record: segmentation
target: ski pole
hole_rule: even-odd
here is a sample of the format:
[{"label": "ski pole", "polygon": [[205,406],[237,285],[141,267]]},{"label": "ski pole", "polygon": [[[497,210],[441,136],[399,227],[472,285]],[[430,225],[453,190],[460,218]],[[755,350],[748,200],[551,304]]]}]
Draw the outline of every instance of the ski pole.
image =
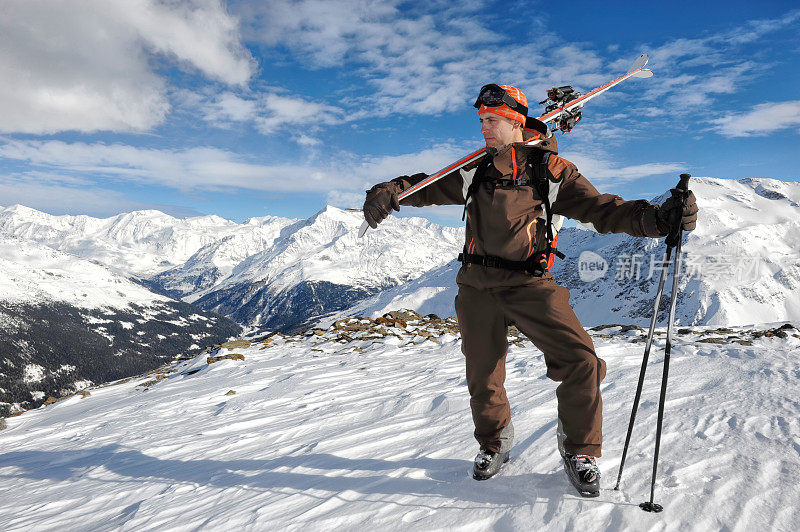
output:
[{"label": "ski pole", "polygon": [[[671,349],[673,328],[678,286],[678,279],[681,263],[682,223],[679,216],[677,225],[667,237],[666,241],[668,248],[674,246],[676,251],[673,266],[673,278],[665,350],[665,354],[658,414],[653,467],[652,474],[650,500],[639,505],[644,511],[653,512],[659,512],[663,511],[663,506],[654,503],[654,493],[662,428]],[[687,195],[689,174],[681,174],[679,183],[676,188],[672,190],[673,197],[677,196],[682,200]]]},{"label": "ski pole", "polygon": [[666,275],[671,253],[671,247],[668,246],[661,264],[662,268],[654,304],[653,314],[651,320],[637,386],[629,421],[627,433],[623,451],[617,481],[614,490],[619,490],[622,475],[634,425],[642,391],[648,361],[653,339],[656,320],[665,282]]}]

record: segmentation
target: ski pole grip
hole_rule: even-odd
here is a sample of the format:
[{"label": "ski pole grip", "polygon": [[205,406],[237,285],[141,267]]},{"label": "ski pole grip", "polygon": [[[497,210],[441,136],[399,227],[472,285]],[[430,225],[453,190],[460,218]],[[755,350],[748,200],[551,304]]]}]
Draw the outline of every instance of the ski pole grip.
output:
[{"label": "ski pole grip", "polygon": [[[680,178],[679,182],[674,189],[671,190],[673,197],[679,197],[682,203],[688,191],[688,183],[691,176],[690,174],[680,174]],[[667,236],[666,243],[668,247],[676,247],[681,240],[682,234],[681,217],[679,216],[675,225]]]}]

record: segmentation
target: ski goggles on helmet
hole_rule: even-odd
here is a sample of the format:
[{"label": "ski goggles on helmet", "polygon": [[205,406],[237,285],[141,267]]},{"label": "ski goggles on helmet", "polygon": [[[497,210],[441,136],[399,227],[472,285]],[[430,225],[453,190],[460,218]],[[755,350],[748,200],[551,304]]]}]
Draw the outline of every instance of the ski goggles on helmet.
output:
[{"label": "ski goggles on helmet", "polygon": [[496,84],[486,84],[480,90],[479,95],[474,105],[478,109],[483,105],[487,107],[498,107],[502,105],[507,105],[510,109],[527,117],[528,107],[518,102],[501,87]]}]

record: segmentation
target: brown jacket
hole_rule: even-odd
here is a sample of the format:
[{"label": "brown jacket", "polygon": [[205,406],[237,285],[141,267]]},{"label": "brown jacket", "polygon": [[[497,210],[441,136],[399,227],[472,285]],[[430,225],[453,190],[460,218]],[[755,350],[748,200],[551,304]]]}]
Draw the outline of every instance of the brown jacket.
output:
[{"label": "brown jacket", "polygon": [[[554,226],[560,228],[560,217],[575,219],[585,224],[590,224],[600,233],[626,233],[634,236],[663,237],[656,226],[655,207],[645,200],[626,201],[615,195],[599,193],[571,162],[558,156],[556,137],[552,135],[534,147],[519,143],[508,146],[500,152],[490,148],[487,157],[493,157],[493,164],[489,165],[486,178],[516,179],[522,175],[532,178],[526,165],[528,154],[531,150],[542,149],[552,152],[548,164],[550,182],[550,200],[554,216]],[[545,224],[542,201],[535,189],[530,186],[505,186],[483,181],[470,198],[466,208],[466,234],[465,249],[468,253],[497,256],[510,260],[522,261],[546,247]],[[431,205],[464,204],[466,194],[480,160],[463,169],[452,173],[433,184],[401,200],[401,205],[421,207]],[[470,264],[460,270],[456,282],[479,288],[484,288],[530,284],[534,279],[524,272]],[[389,183],[400,193],[422,180],[425,174],[395,178]]]}]

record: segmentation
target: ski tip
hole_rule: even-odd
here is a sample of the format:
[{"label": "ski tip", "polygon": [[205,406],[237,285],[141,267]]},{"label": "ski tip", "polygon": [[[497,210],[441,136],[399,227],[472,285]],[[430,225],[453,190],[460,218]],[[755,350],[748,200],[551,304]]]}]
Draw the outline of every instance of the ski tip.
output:
[{"label": "ski tip", "polygon": [[637,58],[628,72],[640,70],[647,64],[649,60],[649,56],[647,53],[643,53]]},{"label": "ski tip", "polygon": [[365,220],[362,224],[359,230],[358,234],[358,238],[362,238],[366,232],[369,227],[369,225]]},{"label": "ski tip", "polygon": [[640,78],[649,78],[653,76],[654,75],[653,71],[649,69],[643,68],[631,76],[631,77]]}]

